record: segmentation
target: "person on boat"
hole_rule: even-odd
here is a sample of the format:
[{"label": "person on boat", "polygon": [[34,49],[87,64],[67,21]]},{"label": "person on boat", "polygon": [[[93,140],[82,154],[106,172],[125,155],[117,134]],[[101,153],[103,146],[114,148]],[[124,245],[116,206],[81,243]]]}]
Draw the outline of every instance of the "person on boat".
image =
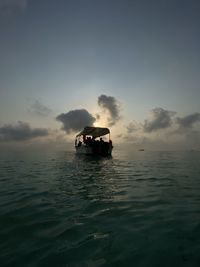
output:
[{"label": "person on boat", "polygon": [[87,137],[85,141],[85,144],[89,146],[92,144],[92,140],[91,137]]},{"label": "person on boat", "polygon": [[79,139],[78,146],[79,148],[82,144],[82,143]]},{"label": "person on boat", "polygon": [[100,137],[99,146],[98,151],[99,149],[99,154],[102,154],[104,145],[104,139],[103,141],[102,137]]},{"label": "person on boat", "polygon": [[104,143],[104,141],[101,136],[100,141],[100,143]]},{"label": "person on boat", "polygon": [[96,141],[94,135],[91,140],[91,143],[93,146]]},{"label": "person on boat", "polygon": [[112,140],[110,138],[109,143],[110,147],[112,148],[113,147],[112,144]]}]

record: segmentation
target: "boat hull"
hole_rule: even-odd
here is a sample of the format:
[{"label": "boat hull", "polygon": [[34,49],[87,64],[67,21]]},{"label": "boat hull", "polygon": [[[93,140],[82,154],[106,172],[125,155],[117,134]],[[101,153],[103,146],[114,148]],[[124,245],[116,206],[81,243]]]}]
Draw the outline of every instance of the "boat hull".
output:
[{"label": "boat hull", "polygon": [[91,155],[106,156],[110,156],[112,153],[112,147],[110,146],[103,149],[98,149],[98,150],[93,147],[84,145],[80,146],[75,146],[76,152],[78,154],[87,155]]}]

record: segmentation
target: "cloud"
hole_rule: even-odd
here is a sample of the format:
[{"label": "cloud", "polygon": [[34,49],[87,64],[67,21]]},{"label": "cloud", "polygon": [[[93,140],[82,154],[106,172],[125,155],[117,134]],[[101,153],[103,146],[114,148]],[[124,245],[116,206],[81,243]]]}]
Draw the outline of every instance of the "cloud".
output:
[{"label": "cloud", "polygon": [[172,124],[172,117],[177,113],[173,111],[169,111],[161,108],[154,108],[153,110],[152,108],[151,114],[152,118],[149,120],[145,120],[143,127],[144,132],[151,132],[170,127]]},{"label": "cloud", "polygon": [[135,122],[130,122],[126,127],[128,135],[129,134],[133,133],[137,131],[141,128],[141,125],[134,121]]},{"label": "cloud", "polygon": [[47,136],[48,134],[48,130],[43,128],[31,128],[28,123],[23,122],[19,121],[16,125],[5,125],[1,127],[0,128],[0,140],[3,141],[20,141],[29,140],[38,137]]},{"label": "cloud", "polygon": [[104,110],[109,112],[109,116],[108,120],[109,126],[111,126],[115,125],[118,120],[120,119],[120,114],[119,116],[120,110],[119,104],[118,102],[115,98],[111,96],[107,96],[102,94],[98,98],[98,105],[104,109]]},{"label": "cloud", "polygon": [[178,125],[180,130],[183,129],[188,129],[193,127],[193,125],[199,122],[200,122],[200,113],[195,113],[191,114],[187,116],[181,118],[179,117],[176,118],[176,122]]},{"label": "cloud", "polygon": [[62,129],[67,133],[73,132],[81,130],[86,126],[93,126],[93,124],[96,120],[87,110],[83,109],[78,109],[80,110],[72,110],[67,113],[63,113],[57,116],[55,120],[59,121],[63,123],[63,125]]},{"label": "cloud", "polygon": [[[142,148],[154,150],[189,150],[191,149],[200,150],[200,113],[197,112],[181,118],[176,116],[176,112],[163,109],[164,108],[154,108],[151,112],[151,117],[142,124],[135,121],[133,121],[126,126],[127,132],[123,136],[124,143],[127,144],[127,148],[129,147],[131,148],[130,144],[134,146],[134,148],[138,149]],[[162,129],[164,131],[158,131]],[[153,133],[155,134],[148,134]]]},{"label": "cloud", "polygon": [[52,111],[51,109],[45,106],[37,100],[35,100],[35,101],[28,110],[31,114],[40,116],[45,117],[49,115]]},{"label": "cloud", "polygon": [[101,117],[100,114],[97,113],[96,116],[96,120],[100,120]]}]

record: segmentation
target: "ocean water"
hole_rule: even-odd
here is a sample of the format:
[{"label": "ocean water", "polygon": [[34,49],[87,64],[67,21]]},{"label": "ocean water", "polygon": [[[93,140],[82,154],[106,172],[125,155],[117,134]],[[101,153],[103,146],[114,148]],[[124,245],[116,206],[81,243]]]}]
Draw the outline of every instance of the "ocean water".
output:
[{"label": "ocean water", "polygon": [[65,266],[70,267],[81,266],[85,267],[108,266],[171,266],[200,266],[200,152],[196,151],[182,152],[122,151],[115,149],[111,158],[95,158],[75,155],[74,151],[8,151],[0,154],[0,266]]}]

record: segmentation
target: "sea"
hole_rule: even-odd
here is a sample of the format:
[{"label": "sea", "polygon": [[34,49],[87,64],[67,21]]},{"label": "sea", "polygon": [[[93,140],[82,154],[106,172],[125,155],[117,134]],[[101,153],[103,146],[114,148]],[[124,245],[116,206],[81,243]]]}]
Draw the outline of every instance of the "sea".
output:
[{"label": "sea", "polygon": [[187,267],[200,266],[200,151],[138,151],[130,147],[129,150],[114,148],[112,157],[104,158],[78,155],[72,150],[27,150],[5,151],[0,153],[0,266],[25,267],[45,266],[88,267],[130,266],[141,267],[154,266],[171,267],[176,266]]}]

